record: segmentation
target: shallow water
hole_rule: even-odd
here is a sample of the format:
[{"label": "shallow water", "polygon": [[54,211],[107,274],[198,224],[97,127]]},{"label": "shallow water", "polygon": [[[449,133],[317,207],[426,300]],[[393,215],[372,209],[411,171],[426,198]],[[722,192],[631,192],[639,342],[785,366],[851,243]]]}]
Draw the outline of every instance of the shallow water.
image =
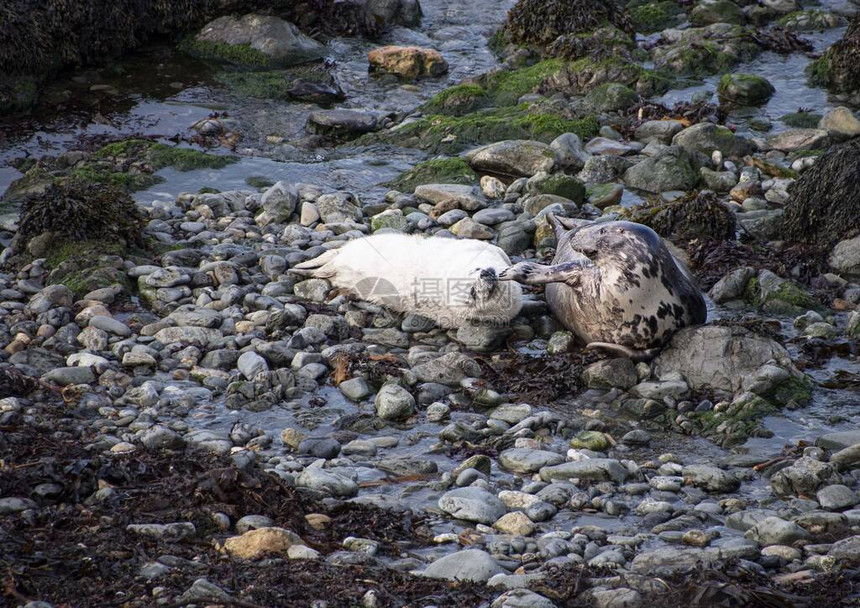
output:
[{"label": "shallow water", "polygon": [[[779,119],[784,115],[798,112],[800,108],[811,109],[815,112],[822,114],[838,105],[829,101],[826,90],[808,86],[805,70],[812,60],[803,53],[795,53],[784,55],[769,51],[762,54],[754,60],[737,66],[734,72],[755,74],[767,78],[776,90],[772,98],[758,111],[729,116],[742,127],[750,117],[766,118],[773,123],[773,131],[780,131],[789,128]],[[686,88],[671,90],[655,100],[670,107],[676,103],[690,101],[694,96],[711,93],[716,102],[716,89],[721,75],[715,75],[706,79],[700,84]],[[845,28],[841,27],[821,32],[801,33],[800,36],[812,42],[816,52],[824,51],[843,35]],[[826,7],[828,3],[822,3],[822,8]]]}]

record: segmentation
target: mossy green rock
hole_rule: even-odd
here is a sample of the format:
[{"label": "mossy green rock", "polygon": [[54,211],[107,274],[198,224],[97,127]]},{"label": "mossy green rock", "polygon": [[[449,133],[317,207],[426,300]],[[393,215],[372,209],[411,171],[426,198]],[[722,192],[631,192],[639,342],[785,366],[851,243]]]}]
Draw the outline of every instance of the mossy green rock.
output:
[{"label": "mossy green rock", "polygon": [[742,137],[736,135],[730,129],[707,122],[703,122],[684,129],[673,137],[672,144],[709,155],[710,156],[717,149],[727,156],[742,157],[753,152],[754,148],[752,143]]},{"label": "mossy green rock", "polygon": [[375,143],[385,143],[406,147],[420,148],[434,153],[455,154],[476,145],[507,140],[535,140],[548,143],[563,133],[573,132],[583,139],[591,138],[597,133],[599,126],[594,116],[570,119],[551,111],[523,104],[519,106],[482,111],[458,117],[453,116],[431,115],[399,127],[363,136],[355,141],[359,145],[367,145]]},{"label": "mossy green rock", "polygon": [[587,449],[592,451],[601,452],[605,451],[611,447],[612,443],[605,433],[594,431],[582,431],[570,440],[569,445],[572,449]]},{"label": "mossy green rock", "polygon": [[765,104],[775,94],[775,87],[765,78],[757,75],[744,73],[725,74],[720,80],[717,88],[717,92],[721,105],[730,106],[757,106]]},{"label": "mossy green rock", "polygon": [[412,193],[417,186],[428,184],[458,184],[469,185],[477,182],[478,177],[466,161],[461,158],[440,158],[421,162],[384,185],[400,192]]},{"label": "mossy green rock", "polygon": [[223,16],[207,24],[195,38],[186,45],[187,50],[198,56],[215,59],[248,68],[283,67],[321,59],[326,53],[325,46],[302,33],[296,26],[275,16],[249,14],[241,17]]},{"label": "mossy green rock", "polygon": [[717,23],[706,27],[686,29],[678,39],[672,43],[655,47],[652,52],[655,65],[681,76],[704,76],[727,71],[740,63],[754,59],[762,49],[751,32],[738,25],[722,23]]},{"label": "mossy green rock", "polygon": [[580,205],[584,202],[586,192],[585,185],[575,177],[559,173],[551,175],[537,185],[536,191],[541,194],[549,194],[559,196],[572,201]]},{"label": "mossy green rock", "polygon": [[389,229],[398,231],[402,231],[407,226],[407,221],[400,209],[392,209],[376,215],[371,218],[371,227],[374,232],[384,229]]},{"label": "mossy green rock", "polygon": [[693,26],[697,27],[701,27],[719,23],[724,23],[741,25],[745,23],[745,16],[739,5],[730,0],[705,0],[694,7],[690,14],[690,21]]},{"label": "mossy green rock", "polygon": [[617,83],[607,83],[596,88],[587,94],[584,101],[593,109],[600,112],[605,112],[621,110],[628,108],[638,102],[638,94],[627,86]]},{"label": "mossy green rock", "polygon": [[815,32],[842,26],[846,24],[845,18],[829,11],[814,9],[791,13],[780,18],[776,23],[787,30],[795,32]]},{"label": "mossy green rock", "polygon": [[675,1],[665,0],[654,2],[640,2],[634,1],[627,4],[627,9],[636,31],[647,34],[661,31],[678,25],[683,17],[684,11]]},{"label": "mossy green rock", "polygon": [[482,86],[475,84],[459,84],[448,88],[438,93],[421,108],[425,113],[455,116],[460,116],[474,111],[486,105],[490,99],[486,91]]},{"label": "mossy green rock", "polygon": [[797,112],[795,113],[787,114],[780,117],[780,120],[787,126],[795,128],[808,128],[810,129],[817,128],[822,117],[822,115],[814,112]]},{"label": "mossy green rock", "polygon": [[748,282],[745,291],[745,298],[752,304],[771,314],[800,315],[810,310],[825,312],[824,307],[807,292],[795,283],[784,279],[767,270],[762,270],[759,275]]},{"label": "mossy green rock", "polygon": [[642,161],[627,170],[624,175],[624,182],[629,187],[653,193],[676,190],[687,191],[693,189],[699,180],[699,176],[694,159],[689,151],[679,146],[669,146],[653,156]]}]

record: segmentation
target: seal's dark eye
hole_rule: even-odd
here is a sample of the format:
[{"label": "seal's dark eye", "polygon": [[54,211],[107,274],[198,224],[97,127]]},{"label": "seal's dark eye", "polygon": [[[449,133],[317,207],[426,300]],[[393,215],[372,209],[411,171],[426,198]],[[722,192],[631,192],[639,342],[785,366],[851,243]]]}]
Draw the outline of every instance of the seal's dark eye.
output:
[{"label": "seal's dark eye", "polygon": [[619,228],[618,230],[619,234],[624,234],[625,232],[626,231],[622,228]]},{"label": "seal's dark eye", "polygon": [[605,228],[601,228],[599,232],[601,235],[606,233],[606,229]]}]

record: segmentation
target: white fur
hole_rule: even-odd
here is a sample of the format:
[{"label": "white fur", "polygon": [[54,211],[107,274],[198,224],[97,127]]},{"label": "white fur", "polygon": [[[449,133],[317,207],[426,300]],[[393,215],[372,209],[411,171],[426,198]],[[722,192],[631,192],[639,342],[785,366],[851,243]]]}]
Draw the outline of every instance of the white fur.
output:
[{"label": "white fur", "polygon": [[488,293],[487,284],[479,275],[481,270],[492,268],[498,273],[510,266],[510,259],[500,248],[478,240],[463,240],[390,234],[383,234],[358,239],[293,268],[299,274],[328,279],[337,287],[349,289],[354,295],[403,313],[416,313],[433,320],[442,328],[456,328],[468,321],[504,323],[516,316],[521,308],[522,291],[520,285],[511,281],[497,282],[495,290]]}]

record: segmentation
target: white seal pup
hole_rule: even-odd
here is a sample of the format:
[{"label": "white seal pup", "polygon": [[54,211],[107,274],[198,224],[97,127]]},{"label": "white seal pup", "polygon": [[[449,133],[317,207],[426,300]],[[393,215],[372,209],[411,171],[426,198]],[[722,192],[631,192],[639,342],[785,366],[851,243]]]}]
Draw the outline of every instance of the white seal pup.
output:
[{"label": "white seal pup", "polygon": [[546,300],[553,314],[592,349],[601,349],[637,360],[650,360],[676,331],[685,326],[705,323],[707,314],[705,300],[695,280],[682,262],[673,255],[657,233],[642,224],[620,221],[592,223],[581,220],[560,219],[548,213],[548,218],[557,236],[556,254],[550,266],[526,262],[517,264],[499,274],[500,281],[515,281],[525,284],[546,284]]},{"label": "white seal pup", "polygon": [[468,322],[505,324],[519,313],[522,303],[522,291],[519,283],[498,281],[497,273],[511,266],[510,259],[502,249],[482,241],[467,239],[463,240],[391,234],[384,234],[355,239],[314,259],[294,266],[289,270],[297,275],[329,279],[335,287],[347,289],[355,296],[402,313],[414,313],[430,319],[442,328],[457,328]]}]

